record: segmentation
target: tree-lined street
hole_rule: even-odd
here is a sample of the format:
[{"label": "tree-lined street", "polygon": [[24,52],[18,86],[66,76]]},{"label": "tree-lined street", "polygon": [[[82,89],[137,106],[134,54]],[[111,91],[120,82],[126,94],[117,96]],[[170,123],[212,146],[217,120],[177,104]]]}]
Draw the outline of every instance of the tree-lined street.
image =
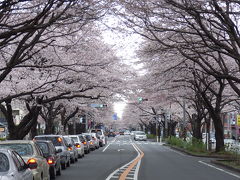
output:
[{"label": "tree-lined street", "polygon": [[[0,151],[5,160],[0,161],[5,166],[3,176],[0,169],[0,178],[12,179],[14,173],[23,173],[22,169],[29,172],[30,180],[49,179],[61,174],[59,155],[62,170],[69,166],[58,179],[77,179],[136,180],[169,179],[202,180],[206,179],[229,180],[239,179],[240,161],[240,36],[239,18],[240,2],[235,0],[131,0],[30,0],[0,0],[0,145]],[[28,142],[37,151],[23,150],[20,144]],[[44,148],[36,144],[36,137],[51,141],[42,143],[48,146]],[[9,165],[11,152],[17,156],[18,161],[14,161],[12,169]],[[8,151],[4,150],[4,143],[11,144]],[[220,157],[224,160],[215,160],[214,157]],[[232,169],[226,170],[223,166]],[[13,168],[17,171],[10,172]],[[106,143],[105,137],[109,138]],[[25,158],[23,163],[21,157]]]},{"label": "tree-lined street", "polygon": [[[69,170],[63,172],[62,176],[58,179],[62,180],[69,179],[69,176],[73,180],[82,178],[88,180],[104,180],[114,171],[134,159],[138,155],[132,144],[136,145],[144,152],[144,156],[141,161],[141,165],[138,171],[138,180],[155,179],[162,179],[166,180],[179,179],[183,179],[190,180],[194,179],[199,180],[205,179],[232,180],[236,180],[240,178],[240,174],[218,166],[211,163],[212,158],[203,158],[190,156],[172,149],[160,143],[146,141],[134,142],[130,136],[119,136],[115,138],[109,138],[109,146],[97,150],[88,155],[83,159],[71,166]],[[113,180],[119,178],[110,178]]]}]

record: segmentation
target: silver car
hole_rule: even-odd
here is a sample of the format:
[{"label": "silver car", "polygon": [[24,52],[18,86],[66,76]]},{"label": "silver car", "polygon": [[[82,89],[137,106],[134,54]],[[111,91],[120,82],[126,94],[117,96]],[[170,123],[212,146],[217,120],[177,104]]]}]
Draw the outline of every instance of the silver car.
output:
[{"label": "silver car", "polygon": [[147,140],[147,136],[146,136],[145,132],[141,131],[136,131],[134,134],[134,139],[135,141],[140,140],[146,141]]},{"label": "silver car", "polygon": [[17,180],[15,179],[22,180],[33,180],[33,176],[32,172],[29,167],[31,167],[30,166],[26,164],[20,155],[16,152],[10,149],[4,148],[5,149],[0,149],[0,179],[3,180]]},{"label": "silver car", "polygon": [[66,141],[67,142],[68,150],[70,153],[70,157],[71,163],[75,163],[75,161],[78,161],[78,151],[74,144],[75,144],[73,140],[68,136],[63,136],[63,137]]}]

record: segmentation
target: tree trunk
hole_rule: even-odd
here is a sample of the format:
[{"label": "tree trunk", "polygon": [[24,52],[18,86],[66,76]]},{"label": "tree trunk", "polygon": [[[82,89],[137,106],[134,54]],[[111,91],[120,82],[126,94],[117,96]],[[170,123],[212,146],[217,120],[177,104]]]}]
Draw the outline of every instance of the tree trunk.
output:
[{"label": "tree trunk", "polygon": [[191,126],[192,124],[193,137],[199,140],[202,140],[201,125],[202,118],[200,118],[196,115],[194,113],[192,117],[192,121]]},{"label": "tree trunk", "polygon": [[44,133],[45,134],[54,134],[54,125],[53,120],[54,119],[50,118],[49,119],[45,121],[46,125],[46,127]]},{"label": "tree trunk", "polygon": [[220,118],[220,115],[215,118],[213,118],[213,121],[215,129],[216,146],[216,150],[214,151],[218,152],[226,150],[224,148],[224,135],[223,126],[222,122]]}]

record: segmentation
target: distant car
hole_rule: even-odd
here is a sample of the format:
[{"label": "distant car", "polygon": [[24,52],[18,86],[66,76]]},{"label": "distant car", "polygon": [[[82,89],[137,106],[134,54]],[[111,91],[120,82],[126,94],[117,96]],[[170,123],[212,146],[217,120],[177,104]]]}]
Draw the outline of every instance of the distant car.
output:
[{"label": "distant car", "polygon": [[78,158],[80,158],[84,157],[85,152],[84,151],[84,145],[81,140],[81,138],[77,135],[69,135],[69,136],[74,142],[74,144],[77,150],[78,154]]},{"label": "distant car", "polygon": [[99,144],[101,147],[107,144],[107,142],[106,138],[104,134],[104,131],[101,129],[93,129],[92,128],[91,133],[98,133],[96,134],[100,137],[99,142]]},{"label": "distant car", "polygon": [[67,143],[65,139],[64,139],[62,135],[38,135],[40,136],[35,136],[34,139],[37,140],[44,140],[51,141],[55,147],[57,151],[60,149],[63,151],[59,153],[61,160],[61,168],[63,169],[67,169],[65,168],[70,166],[70,152],[68,150]]},{"label": "distant car", "polygon": [[100,147],[99,142],[100,137],[96,134],[98,133],[90,133],[90,134],[92,137],[92,139],[94,143],[96,149],[98,149]]},{"label": "distant car", "polygon": [[[84,150],[85,154],[86,154],[90,153],[91,147],[90,146],[90,142],[87,137],[88,135],[80,134],[79,137],[84,145]],[[89,137],[89,139],[91,139],[90,136]]]},{"label": "distant car", "polygon": [[70,157],[71,163],[75,163],[75,161],[78,161],[78,151],[76,147],[75,148],[75,144],[73,140],[68,136],[63,136],[65,139],[67,143],[68,149],[68,150],[70,153]]},{"label": "distant car", "polygon": [[120,131],[119,133],[120,135],[124,135],[124,131]]},{"label": "distant car", "polygon": [[141,131],[136,131],[134,134],[134,139],[135,141],[140,140],[146,141],[147,140],[147,136],[146,136],[145,132]]},{"label": "distant car", "polygon": [[130,135],[130,131],[126,130],[124,133],[124,135]]},{"label": "distant car", "polygon": [[55,179],[56,177],[56,175],[61,175],[61,161],[59,153],[63,151],[60,149],[57,151],[54,146],[52,142],[51,141],[47,141],[39,140],[37,141],[36,142],[38,146],[39,146],[43,153],[43,154],[47,161],[50,167],[49,169],[50,177],[50,178]]},{"label": "distant car", "polygon": [[10,149],[6,148],[4,149],[0,149],[0,179],[3,180],[33,180],[33,174],[30,168],[31,168],[31,166],[25,163],[21,156],[15,151],[14,151]]},{"label": "distant car", "polygon": [[108,137],[115,137],[117,135],[113,132],[109,132],[108,135]]},{"label": "distant car", "polygon": [[8,141],[1,141],[0,143],[0,147],[5,147],[10,148],[17,152],[23,159],[31,168],[34,178],[36,180],[40,179],[47,180],[50,178],[49,175],[49,166],[46,159],[43,156],[43,154],[41,150],[36,143],[36,142],[28,140],[10,140]]},{"label": "distant car", "polygon": [[89,133],[82,133],[82,136],[83,134],[86,138],[89,144],[90,151],[91,149],[92,151],[96,149],[96,147],[93,139],[92,138],[91,134]]}]

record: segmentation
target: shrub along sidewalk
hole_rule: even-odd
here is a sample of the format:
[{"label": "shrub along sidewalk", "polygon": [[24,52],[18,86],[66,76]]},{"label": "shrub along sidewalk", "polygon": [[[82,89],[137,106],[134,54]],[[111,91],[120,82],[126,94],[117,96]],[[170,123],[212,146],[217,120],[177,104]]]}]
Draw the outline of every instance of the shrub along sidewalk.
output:
[{"label": "shrub along sidewalk", "polygon": [[185,153],[192,156],[202,157],[217,158],[221,158],[221,160],[215,160],[211,161],[212,163],[226,167],[226,168],[240,172],[240,154],[239,154],[235,152],[228,151],[220,152],[217,153],[213,151],[207,151],[206,149],[206,145],[201,141],[194,139],[193,140],[189,142],[185,141],[182,139],[174,137],[172,137],[165,140],[168,146],[169,146],[174,149]]}]

